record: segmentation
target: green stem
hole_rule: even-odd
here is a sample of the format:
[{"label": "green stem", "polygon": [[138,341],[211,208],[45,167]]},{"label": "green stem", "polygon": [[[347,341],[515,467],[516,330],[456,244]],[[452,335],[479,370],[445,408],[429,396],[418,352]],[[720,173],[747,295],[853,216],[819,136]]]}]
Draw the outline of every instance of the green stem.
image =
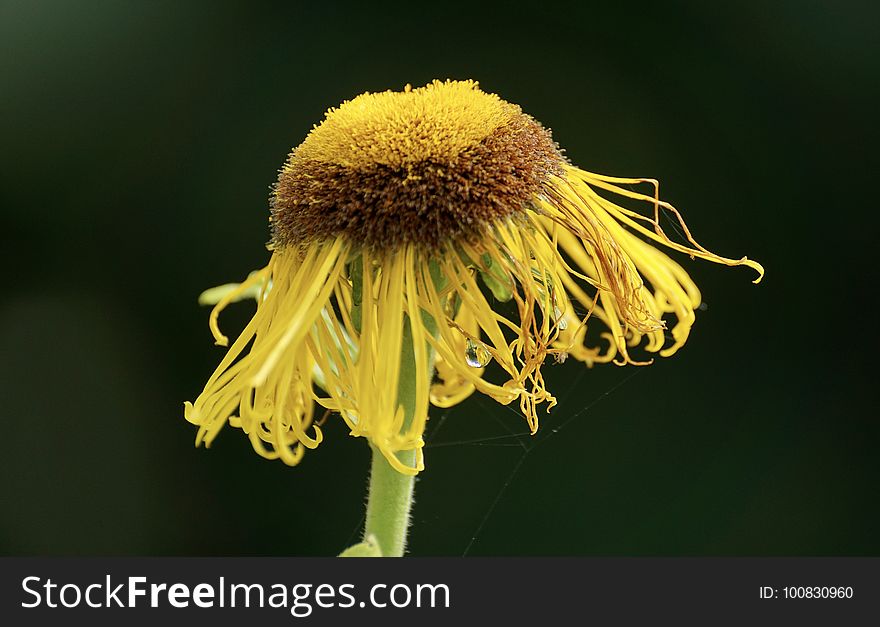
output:
[{"label": "green stem", "polygon": [[[365,530],[365,539],[372,536],[378,545],[383,557],[401,557],[405,551],[410,512],[413,500],[414,476],[402,474],[392,468],[380,451],[373,447]],[[414,463],[415,455],[414,451],[407,451],[397,454],[402,462],[409,465]]]},{"label": "green stem", "polygon": [[[384,557],[400,557],[404,553],[411,509],[415,476],[401,474],[393,468],[378,449],[372,447],[372,462],[370,475],[364,538],[374,537]],[[404,326],[398,391],[398,400],[405,410],[404,431],[408,428],[414,416],[417,381],[412,337],[408,321]],[[396,453],[401,462],[408,466],[415,466],[416,450]],[[433,351],[429,351],[429,378],[433,377]],[[436,324],[423,318],[428,332],[433,333]]]}]

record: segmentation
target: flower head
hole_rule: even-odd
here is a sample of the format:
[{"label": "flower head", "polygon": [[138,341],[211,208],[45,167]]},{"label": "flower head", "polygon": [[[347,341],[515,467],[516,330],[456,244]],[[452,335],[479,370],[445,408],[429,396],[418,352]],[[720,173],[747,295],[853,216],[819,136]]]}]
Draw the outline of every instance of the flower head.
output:
[{"label": "flower head", "polygon": [[[436,81],[422,88],[362,95],[332,110],[292,153],[282,169],[271,199],[272,256],[267,266],[217,297],[210,324],[218,344],[228,343],[217,327],[217,316],[229,303],[255,293],[258,311],[224,357],[195,403],[186,405],[186,418],[200,427],[196,441],[209,445],[226,422],[245,430],[259,454],[294,465],[323,439],[315,420],[316,406],[341,416],[354,436],[365,436],[399,472],[413,474],[424,468],[421,452],[429,404],[448,408],[477,391],[505,404],[517,401],[533,433],[538,429],[538,406],[556,404],[541,375],[546,360],[561,362],[569,356],[590,366],[599,362],[636,363],[629,351],[640,344],[648,352],[669,356],[686,342],[701,295],[683,268],[654,245],[726,265],[745,265],[764,273],[753,260],[721,258],[696,243],[675,208],[659,199],[657,181],[603,176],[575,168],[563,156],[546,129],[516,106],[480,90],[474,81]],[[660,226],[660,211],[672,214],[687,241],[675,243]],[[611,202],[609,194],[642,203],[642,212]],[[403,380],[415,381],[410,406],[400,400]],[[649,185],[649,195],[633,189],[637,184]]]}]

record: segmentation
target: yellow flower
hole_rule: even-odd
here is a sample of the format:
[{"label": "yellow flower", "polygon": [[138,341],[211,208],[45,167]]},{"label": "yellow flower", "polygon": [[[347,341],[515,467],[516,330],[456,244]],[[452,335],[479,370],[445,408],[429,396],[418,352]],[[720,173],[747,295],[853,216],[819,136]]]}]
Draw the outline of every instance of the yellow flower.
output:
[{"label": "yellow flower", "polygon": [[[505,405],[517,400],[533,434],[538,428],[537,406],[556,404],[540,370],[546,361],[638,363],[629,354],[635,345],[666,357],[677,351],[688,337],[701,296],[686,271],[653,244],[721,264],[750,266],[762,276],[763,268],[752,260],[722,258],[696,243],[675,208],[659,199],[657,181],[604,176],[579,170],[564,158],[549,132],[517,106],[480,90],[474,81],[436,81],[419,89],[361,95],[331,111],[289,156],[271,198],[272,255],[267,266],[226,291],[211,313],[210,326],[219,345],[228,345],[216,324],[219,311],[250,292],[257,295],[257,312],[227,352],[194,404],[186,403],[186,419],[199,426],[197,442],[209,445],[226,422],[245,431],[259,454],[294,465],[323,439],[315,418],[317,406],[341,416],[354,436],[364,436],[401,473],[414,474],[424,468],[421,452],[429,404],[448,408],[478,391]],[[401,352],[412,352],[415,404],[406,411],[399,399]],[[661,209],[673,215],[687,242],[673,242],[659,225]],[[608,200],[612,193],[644,204],[641,213]],[[635,184],[648,184],[650,193],[633,191]],[[494,361],[492,378],[485,370]]]}]

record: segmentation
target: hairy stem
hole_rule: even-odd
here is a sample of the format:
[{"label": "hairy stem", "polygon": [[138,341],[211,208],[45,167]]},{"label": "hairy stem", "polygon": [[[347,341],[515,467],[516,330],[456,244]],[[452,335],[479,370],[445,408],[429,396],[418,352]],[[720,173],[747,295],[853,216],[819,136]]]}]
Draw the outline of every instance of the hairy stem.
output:
[{"label": "hairy stem", "polygon": [[[405,549],[414,489],[415,477],[401,474],[392,468],[379,450],[372,446],[372,458],[364,537],[374,536],[384,557],[401,557]],[[401,365],[398,389],[398,400],[405,410],[404,431],[408,428],[414,415],[417,380],[412,337],[409,324],[405,324],[401,354]],[[396,456],[406,465],[415,467],[416,451],[400,451]],[[433,351],[429,351],[429,377],[433,375]],[[432,333],[435,326],[432,319],[430,326],[426,323],[427,330]]]}]

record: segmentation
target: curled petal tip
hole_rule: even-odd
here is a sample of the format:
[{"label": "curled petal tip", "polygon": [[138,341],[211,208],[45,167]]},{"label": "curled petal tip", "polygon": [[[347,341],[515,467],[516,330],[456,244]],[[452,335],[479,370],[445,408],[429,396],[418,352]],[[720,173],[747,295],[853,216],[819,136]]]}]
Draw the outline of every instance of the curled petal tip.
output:
[{"label": "curled petal tip", "polygon": [[744,257],[738,261],[738,265],[743,265],[750,268],[754,270],[758,275],[752,282],[755,284],[759,284],[763,278],[765,273],[763,266],[759,263],[748,258],[748,257]]},{"label": "curled petal tip", "polygon": [[184,416],[187,421],[191,423],[196,424],[198,418],[196,414],[198,413],[195,408],[192,402],[186,401],[184,404]]}]

